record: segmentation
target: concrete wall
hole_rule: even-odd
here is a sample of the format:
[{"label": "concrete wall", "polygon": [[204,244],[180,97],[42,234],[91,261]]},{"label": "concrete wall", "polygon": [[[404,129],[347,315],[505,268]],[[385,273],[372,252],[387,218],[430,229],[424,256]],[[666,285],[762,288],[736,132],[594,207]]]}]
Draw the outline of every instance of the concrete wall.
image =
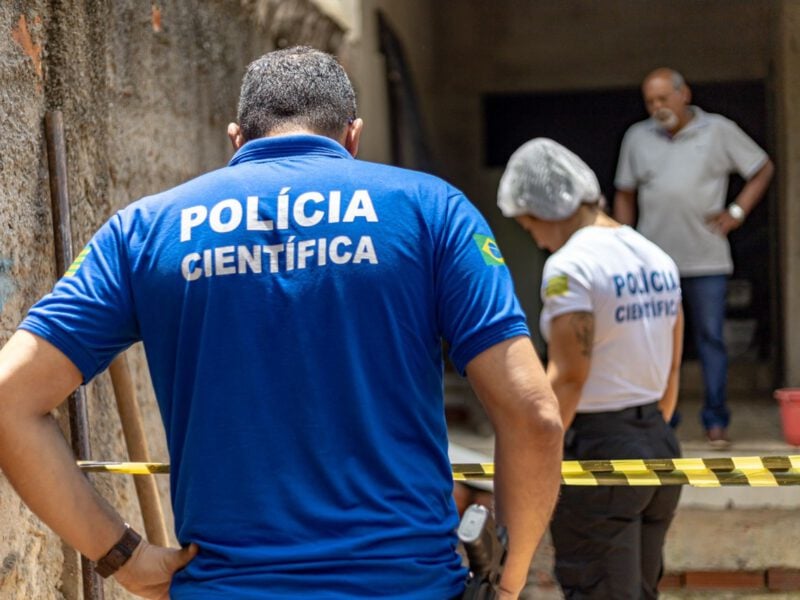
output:
[{"label": "concrete wall", "polygon": [[[529,315],[539,314],[538,279],[544,257],[517,226],[501,217],[494,207],[496,188],[502,170],[486,168],[482,163],[484,136],[480,99],[486,93],[587,90],[638,86],[643,75],[657,65],[673,66],[682,72],[690,83],[765,79],[776,104],[767,110],[779,118],[774,136],[778,169],[774,186],[781,212],[781,276],[785,284],[776,309],[782,313],[785,350],[783,368],[787,384],[800,386],[800,344],[792,334],[792,318],[800,314],[798,266],[793,263],[800,255],[793,224],[799,221],[791,211],[799,183],[796,144],[798,121],[796,102],[791,101],[798,95],[797,15],[800,5],[796,0],[605,0],[601,3],[582,0],[539,1],[523,0],[445,0],[434,3],[418,0],[399,3],[386,0],[325,0],[325,4],[337,4],[349,29],[345,57],[359,92],[360,115],[367,121],[360,157],[389,163],[390,141],[385,62],[378,48],[374,9],[383,10],[404,43],[434,154],[438,174],[465,190],[490,221],[513,273],[519,294]],[[770,384],[770,373],[761,373],[759,387]],[[535,321],[531,325],[539,347],[543,348]]]},{"label": "concrete wall", "polygon": [[[771,92],[780,79],[790,86],[774,90],[778,99],[789,107],[793,89],[789,81],[798,68],[793,62],[791,13],[798,8],[797,0],[657,0],[551,1],[537,0],[445,0],[434,3],[417,0],[399,3],[382,0],[338,0],[349,25],[347,59],[359,92],[360,112],[367,122],[360,157],[383,162],[390,161],[390,141],[385,62],[379,51],[373,10],[383,9],[404,44],[432,146],[437,173],[464,190],[487,216],[514,275],[517,289],[527,313],[533,317],[532,328],[538,347],[544,349],[534,317],[539,313],[538,284],[544,257],[514,223],[502,218],[493,204],[501,169],[484,167],[482,156],[485,142],[480,99],[486,93],[569,91],[637,87],[644,74],[659,64],[677,67],[691,83],[765,79]],[[799,346],[784,361],[788,381],[800,383]],[[781,307],[791,315],[800,312],[791,299],[798,295],[787,289]],[[791,130],[779,124],[775,133],[776,141],[789,143]],[[776,188],[789,174],[779,158]],[[768,369],[757,377],[759,389],[771,382]],[[786,184],[780,186],[779,204],[787,205]],[[788,326],[784,328],[787,344],[794,344]],[[781,276],[791,278],[794,270],[784,267]],[[776,67],[780,47],[784,67]]]},{"label": "concrete wall", "polygon": [[800,3],[792,0],[783,0],[777,21],[776,52],[776,63],[778,130],[781,134],[778,139],[778,182],[781,201],[779,216],[780,233],[779,252],[784,283],[780,303],[782,310],[785,345],[784,352],[784,367],[787,385],[800,387],[800,339],[797,334],[797,324],[800,319],[800,236],[798,232],[800,221],[800,156],[800,105],[797,100],[800,96]]},{"label": "concrete wall", "polygon": [[[488,169],[482,163],[484,139],[480,98],[485,93],[585,90],[638,86],[643,75],[656,66],[667,65],[682,71],[689,81],[719,81],[768,78],[772,57],[776,4],[768,0],[605,0],[599,3],[582,0],[539,1],[519,0],[461,0],[440,2],[436,10],[437,31],[447,33],[437,38],[435,81],[434,143],[445,177],[464,189],[488,218],[514,276],[517,290],[530,317],[539,314],[538,285],[544,257],[515,223],[502,218],[495,207],[496,189],[502,169]],[[538,346],[543,349],[536,322],[531,323]]]},{"label": "concrete wall", "polygon": [[[79,251],[95,229],[119,208],[141,196],[162,190],[204,171],[224,165],[231,153],[224,127],[235,118],[239,84],[246,63],[276,46],[304,42],[332,51],[343,39],[340,27],[318,11],[309,0],[171,1],[160,2],[83,0],[16,0],[0,3],[0,283],[0,344],[7,340],[31,304],[49,290],[56,277],[43,122],[46,109],[62,109],[66,128],[74,250]],[[73,554],[23,506],[6,481],[0,475],[0,598],[6,600],[76,598],[80,595]],[[109,460],[124,459],[126,454],[108,375],[101,375],[87,387],[94,458]],[[167,461],[163,430],[154,403],[140,347],[129,351],[139,388],[153,459]],[[92,478],[103,495],[136,527],[143,530],[132,480],[127,476],[105,475]],[[106,583],[106,598],[127,598],[113,581]],[[159,478],[164,506],[169,509],[166,476]]]},{"label": "concrete wall", "polygon": [[377,19],[377,10],[383,13],[403,43],[406,57],[420,100],[426,128],[431,132],[434,107],[440,89],[434,79],[437,62],[433,24],[437,5],[427,0],[406,0],[399,2],[388,0],[345,0],[344,4],[348,6],[349,28],[345,46],[342,50],[343,61],[352,77],[358,94],[359,114],[365,122],[359,157],[371,161],[391,163],[391,136],[386,74],[386,62],[379,46]]}]

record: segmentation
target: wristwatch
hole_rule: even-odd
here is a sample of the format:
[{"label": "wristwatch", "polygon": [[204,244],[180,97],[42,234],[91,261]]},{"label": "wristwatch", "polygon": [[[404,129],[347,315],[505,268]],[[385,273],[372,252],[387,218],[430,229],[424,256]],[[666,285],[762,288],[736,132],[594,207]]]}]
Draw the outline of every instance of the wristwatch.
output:
[{"label": "wristwatch", "polygon": [[741,206],[734,202],[727,206],[727,211],[732,218],[741,223],[745,220],[745,213]]},{"label": "wristwatch", "polygon": [[107,554],[97,561],[95,570],[101,577],[106,578],[114,573],[128,561],[135,550],[142,541],[142,537],[125,522],[125,531],[117,543],[111,548]]}]

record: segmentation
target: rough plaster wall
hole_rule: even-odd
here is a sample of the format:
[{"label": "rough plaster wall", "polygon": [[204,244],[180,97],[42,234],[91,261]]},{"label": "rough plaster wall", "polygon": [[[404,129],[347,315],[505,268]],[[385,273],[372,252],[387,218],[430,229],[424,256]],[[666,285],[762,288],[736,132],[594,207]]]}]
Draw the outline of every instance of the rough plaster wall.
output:
[{"label": "rough plaster wall", "polygon": [[[0,344],[9,337],[31,304],[50,289],[55,277],[43,119],[46,109],[62,109],[65,123],[74,252],[81,249],[93,232],[118,209],[141,196],[162,190],[226,162],[231,153],[224,126],[235,118],[239,83],[246,63],[276,46],[306,43],[334,52],[342,38],[342,29],[317,11],[308,0],[181,0],[159,2],[82,0],[17,0],[0,3],[0,272]],[[0,599],[80,598],[79,583],[73,571],[76,557],[23,506],[0,474]],[[108,374],[103,374],[87,387],[93,458],[110,460],[127,457]],[[164,435],[150,387],[143,350],[138,345],[127,352],[137,384],[153,460],[167,461]],[[126,476],[92,476],[98,489],[135,526],[143,530],[132,479]],[[105,586],[107,598],[129,598],[112,580]],[[168,479],[158,478],[169,526]]]},{"label": "rough plaster wall", "polygon": [[[42,151],[41,136],[44,96],[41,60],[45,35],[46,2],[17,3],[0,4],[0,145],[0,300],[0,340],[6,340],[15,327],[20,315],[35,297],[47,290],[53,279],[51,231],[45,157]],[[63,562],[61,544],[45,527],[22,506],[4,478],[0,477],[0,598],[57,598]],[[40,580],[49,581],[52,592],[43,593],[39,585]]]}]

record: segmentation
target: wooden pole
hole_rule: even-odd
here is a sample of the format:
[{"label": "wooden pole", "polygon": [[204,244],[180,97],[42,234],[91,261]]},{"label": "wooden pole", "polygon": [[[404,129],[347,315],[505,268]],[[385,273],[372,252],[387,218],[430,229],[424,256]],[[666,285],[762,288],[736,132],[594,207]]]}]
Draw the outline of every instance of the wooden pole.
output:
[{"label": "wooden pole", "polygon": [[[59,277],[64,273],[73,259],[67,176],[66,149],[62,115],[61,111],[47,111],[45,118],[52,214],[55,248],[56,270]],[[77,460],[89,460],[91,455],[90,446],[87,404],[84,388],[81,386],[68,397],[69,425],[71,446]],[[81,565],[84,600],[104,600],[102,580],[94,569],[94,564],[86,556],[81,556]]]},{"label": "wooden pole", "polygon": [[[119,414],[130,460],[138,462],[151,462],[141,414],[128,364],[124,354],[119,354],[108,368],[114,389]],[[163,546],[169,546],[169,539],[155,477],[151,475],[134,475],[134,481],[145,527],[145,531],[149,542]]]}]

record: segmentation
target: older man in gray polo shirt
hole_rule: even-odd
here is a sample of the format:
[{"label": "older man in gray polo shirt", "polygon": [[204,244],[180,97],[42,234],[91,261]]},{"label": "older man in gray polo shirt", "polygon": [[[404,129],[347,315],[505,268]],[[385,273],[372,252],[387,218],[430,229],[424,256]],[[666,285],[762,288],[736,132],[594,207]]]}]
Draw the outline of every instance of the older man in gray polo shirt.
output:
[{"label": "older man in gray polo shirt", "polygon": [[[651,117],[630,127],[623,139],[615,181],[614,218],[632,226],[638,220],[637,229],[667,252],[676,262],[680,271],[684,305],[693,325],[694,339],[702,366],[705,389],[705,401],[701,417],[711,447],[720,449],[728,446],[729,413],[726,402],[727,358],[723,337],[726,284],[733,267],[727,234],[740,226],[764,194],[775,170],[767,154],[733,122],[723,116],[707,113],[690,104],[691,94],[681,75],[672,69],[660,68],[650,73],[643,82],[642,89],[645,105]],[[748,181],[734,202],[724,207],[730,175],[735,172]]]}]

